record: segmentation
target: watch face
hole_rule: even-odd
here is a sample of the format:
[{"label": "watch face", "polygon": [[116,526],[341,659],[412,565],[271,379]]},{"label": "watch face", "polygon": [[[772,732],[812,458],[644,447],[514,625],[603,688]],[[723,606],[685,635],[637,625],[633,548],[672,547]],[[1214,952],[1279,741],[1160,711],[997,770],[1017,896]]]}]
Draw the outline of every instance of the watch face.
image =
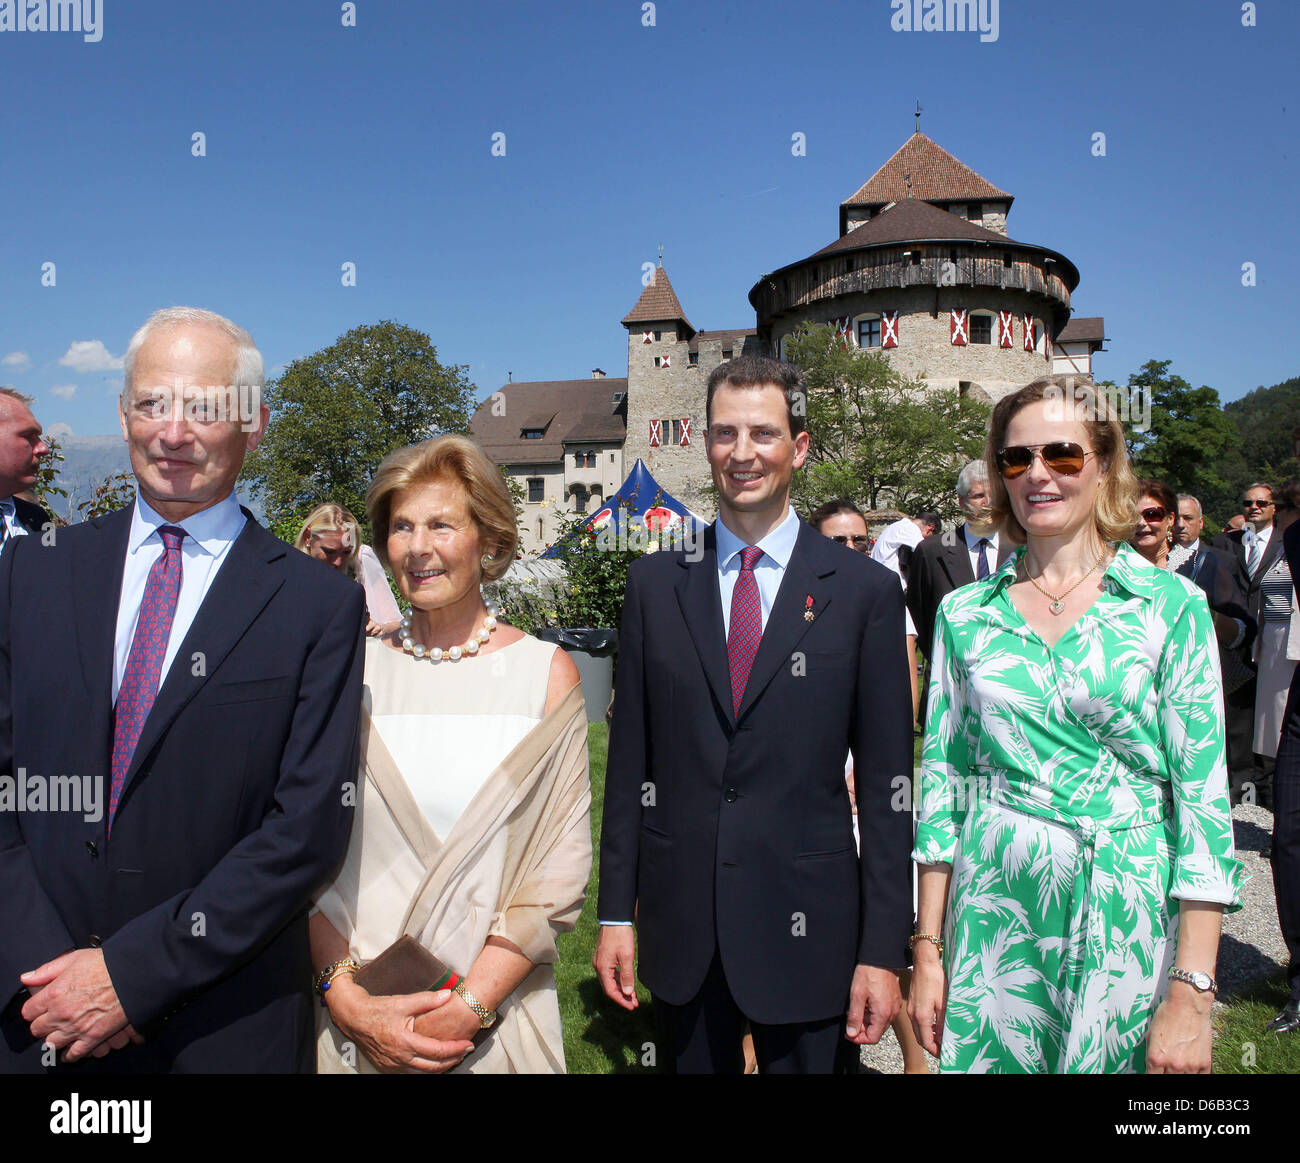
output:
[{"label": "watch face", "polygon": [[1208,991],[1211,986],[1211,979],[1208,974],[1201,972],[1196,972],[1192,974],[1192,982],[1197,989],[1203,991]]}]

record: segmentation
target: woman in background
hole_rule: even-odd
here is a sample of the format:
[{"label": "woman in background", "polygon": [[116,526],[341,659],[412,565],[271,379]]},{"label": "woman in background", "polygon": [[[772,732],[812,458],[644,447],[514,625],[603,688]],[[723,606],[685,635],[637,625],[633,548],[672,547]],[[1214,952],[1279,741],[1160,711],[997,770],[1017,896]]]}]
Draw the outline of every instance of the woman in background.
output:
[{"label": "woman in background", "polygon": [[401,615],[388,583],[386,574],[374,551],[361,541],[359,523],[346,507],[327,502],[316,507],[307,517],[294,543],[296,548],[334,568],[347,573],[362,585],[366,593],[368,613],[367,635],[380,637],[397,629]]}]

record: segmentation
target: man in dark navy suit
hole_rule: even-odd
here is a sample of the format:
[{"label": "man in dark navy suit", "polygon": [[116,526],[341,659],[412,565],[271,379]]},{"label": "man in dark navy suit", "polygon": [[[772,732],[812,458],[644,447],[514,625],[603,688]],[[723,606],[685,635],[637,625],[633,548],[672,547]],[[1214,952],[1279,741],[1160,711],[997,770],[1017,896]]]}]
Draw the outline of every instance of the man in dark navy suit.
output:
[{"label": "man in dark navy suit", "polygon": [[345,785],[356,778],[364,602],[361,588],[270,535],[235,501],[232,491],[246,452],[256,447],[266,426],[261,357],[246,332],[212,312],[175,308],[153,315],[128,346],[120,417],[139,491],[134,506],[58,533],[55,539],[20,537],[0,561],[0,774],[11,794],[0,799],[0,1072],[296,1072],[315,1068],[307,905],[342,853],[351,819]]},{"label": "man in dark navy suit", "polygon": [[43,437],[41,427],[31,411],[33,399],[9,387],[0,387],[0,524],[0,555],[15,538],[44,532],[47,526],[52,526],[52,518],[42,507],[18,494],[30,489],[36,483],[41,461],[51,452]]},{"label": "man in dark navy suit", "polygon": [[[769,1073],[826,1073],[849,1067],[862,1043],[875,1042],[901,1007],[897,971],[907,966],[912,917],[910,865],[912,738],[902,590],[891,571],[817,533],[795,515],[788,502],[792,475],[808,456],[804,385],[792,364],[743,356],[717,368],[708,382],[706,446],[719,501],[719,520],[704,535],[702,552],[659,553],[632,564],[627,584],[606,782],[598,918],[602,925],[594,963],[607,996],[626,1009],[635,1008],[633,922],[640,942],[639,975],[654,996],[662,1062],[679,1072],[740,1073],[743,1026],[751,1025],[760,1070]],[[854,755],[862,859],[856,852],[844,769],[849,750]]]}]

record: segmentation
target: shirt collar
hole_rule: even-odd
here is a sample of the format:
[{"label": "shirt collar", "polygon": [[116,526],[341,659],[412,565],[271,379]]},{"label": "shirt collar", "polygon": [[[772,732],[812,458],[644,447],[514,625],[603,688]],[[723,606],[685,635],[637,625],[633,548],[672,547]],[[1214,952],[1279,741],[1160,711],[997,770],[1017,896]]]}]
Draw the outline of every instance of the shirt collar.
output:
[{"label": "shirt collar", "polygon": [[998,546],[998,533],[996,529],[986,534],[982,537],[973,533],[968,523],[963,525],[963,534],[968,549],[973,552],[977,552],[980,540],[986,540],[990,548],[996,550]]},{"label": "shirt collar", "polygon": [[187,542],[192,541],[202,552],[215,556],[240,534],[246,519],[233,493],[217,504],[193,514],[179,522],[169,522],[157,513],[142,497],[137,494],[128,543],[128,553],[134,553],[151,537],[157,538],[157,529],[162,526],[173,525],[183,528],[187,535]]},{"label": "shirt collar", "polygon": [[[1118,543],[1115,555],[1103,576],[1135,596],[1148,598],[1153,596],[1153,585],[1158,579],[1158,570],[1126,543]],[[1026,552],[1026,547],[1021,545],[1009,554],[1002,566],[986,580],[988,588],[980,603],[986,605],[1016,580],[1018,567]]]},{"label": "shirt collar", "polygon": [[[765,558],[770,558],[783,570],[787,567],[793,552],[799,531],[799,519],[791,506],[783,522],[756,544],[762,550]],[[720,516],[715,522],[718,567],[721,571],[729,568],[732,559],[748,545],[727,527]]]},{"label": "shirt collar", "polygon": [[0,512],[9,517],[16,517],[16,505],[12,496],[0,499]]}]

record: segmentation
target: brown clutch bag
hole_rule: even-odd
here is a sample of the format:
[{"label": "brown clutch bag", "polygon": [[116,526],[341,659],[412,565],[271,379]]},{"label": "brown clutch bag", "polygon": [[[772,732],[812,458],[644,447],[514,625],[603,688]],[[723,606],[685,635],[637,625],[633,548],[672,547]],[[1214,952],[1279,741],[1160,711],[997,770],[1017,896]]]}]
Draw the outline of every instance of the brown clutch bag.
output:
[{"label": "brown clutch bag", "polygon": [[409,935],[404,935],[353,975],[355,982],[373,996],[385,996],[451,989],[461,980],[458,974],[448,968]]}]

